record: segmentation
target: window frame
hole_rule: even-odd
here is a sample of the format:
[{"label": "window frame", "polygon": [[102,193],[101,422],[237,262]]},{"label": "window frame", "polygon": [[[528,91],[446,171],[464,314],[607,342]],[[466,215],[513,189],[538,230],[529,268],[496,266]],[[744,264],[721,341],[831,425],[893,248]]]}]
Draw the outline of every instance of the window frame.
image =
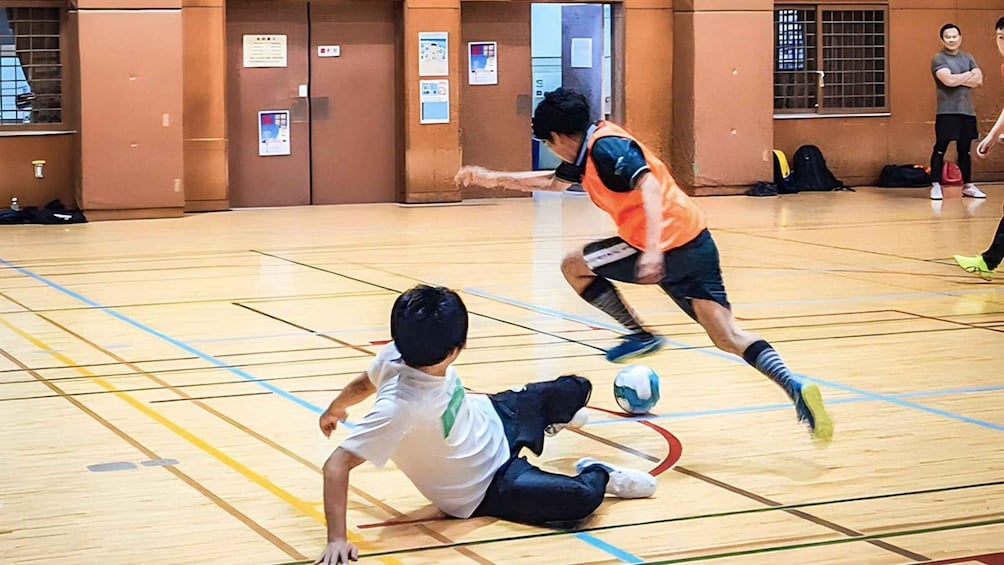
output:
[{"label": "window frame", "polygon": [[15,0],[9,4],[3,5],[0,9],[17,8],[54,8],[58,10],[59,18],[59,54],[60,82],[60,122],[34,123],[0,124],[0,137],[5,137],[21,135],[38,135],[74,133],[72,109],[68,106],[68,102],[73,100],[67,95],[76,91],[71,89],[68,79],[69,69],[67,64],[70,59],[67,54],[69,14],[70,7],[67,2],[58,0]]},{"label": "window frame", "polygon": [[[889,8],[887,3],[833,3],[791,0],[774,4],[772,12],[772,67],[774,76],[779,72],[777,55],[781,46],[778,41],[778,10],[790,9],[804,10],[815,9],[817,30],[815,39],[816,59],[816,68],[811,71],[817,74],[816,87],[816,108],[787,109],[783,108],[774,108],[773,112],[776,119],[844,117],[887,117],[891,115],[890,94],[891,75],[890,68],[890,33]],[[824,11],[875,11],[883,13],[883,42],[884,105],[872,107],[828,107],[824,104],[825,96],[825,78],[821,81],[818,73],[824,70],[826,62],[824,55]],[[772,82],[772,87],[777,87],[776,77]],[[777,99],[772,96],[772,105]]]}]

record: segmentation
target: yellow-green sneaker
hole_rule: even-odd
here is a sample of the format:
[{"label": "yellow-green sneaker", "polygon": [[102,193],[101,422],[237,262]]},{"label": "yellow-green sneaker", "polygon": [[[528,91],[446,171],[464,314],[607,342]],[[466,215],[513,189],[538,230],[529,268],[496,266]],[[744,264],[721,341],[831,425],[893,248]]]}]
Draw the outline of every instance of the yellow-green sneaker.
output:
[{"label": "yellow-green sneaker", "polygon": [[992,281],[995,271],[990,269],[986,264],[984,258],[980,255],[971,257],[958,255],[954,255],[954,258],[961,268],[970,273],[976,273],[985,280]]}]

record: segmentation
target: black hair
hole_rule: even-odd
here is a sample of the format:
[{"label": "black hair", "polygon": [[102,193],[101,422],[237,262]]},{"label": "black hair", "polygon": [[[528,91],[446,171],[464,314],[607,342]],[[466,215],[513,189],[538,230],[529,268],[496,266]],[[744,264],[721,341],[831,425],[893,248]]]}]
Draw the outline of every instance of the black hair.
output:
[{"label": "black hair", "polygon": [[941,27],[939,34],[940,39],[944,39],[944,32],[950,29],[955,29],[961,36],[961,29],[955,24],[951,23],[947,23]]},{"label": "black hair", "polygon": [[414,368],[427,367],[439,363],[448,357],[456,348],[461,347],[466,343],[468,328],[468,313],[465,305],[457,293],[446,288],[418,285],[402,293],[395,302],[391,312],[391,336],[405,363]]},{"label": "black hair", "polygon": [[1004,30],[1004,17],[1000,17],[996,23],[995,28],[996,31]]},{"label": "black hair", "polygon": [[535,111],[532,120],[532,134],[536,139],[549,140],[552,133],[572,134],[583,133],[589,127],[591,110],[588,101],[584,95],[569,89],[560,88],[545,94],[544,100],[540,102]]}]

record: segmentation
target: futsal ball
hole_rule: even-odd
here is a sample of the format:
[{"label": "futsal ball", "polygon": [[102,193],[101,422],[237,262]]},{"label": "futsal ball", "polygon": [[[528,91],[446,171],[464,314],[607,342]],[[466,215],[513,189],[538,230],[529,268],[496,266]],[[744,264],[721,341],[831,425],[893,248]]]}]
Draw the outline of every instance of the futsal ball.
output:
[{"label": "futsal ball", "polygon": [[660,389],[659,376],[649,367],[642,365],[629,365],[618,372],[614,380],[614,396],[621,409],[630,414],[645,414],[650,412],[660,399]]}]

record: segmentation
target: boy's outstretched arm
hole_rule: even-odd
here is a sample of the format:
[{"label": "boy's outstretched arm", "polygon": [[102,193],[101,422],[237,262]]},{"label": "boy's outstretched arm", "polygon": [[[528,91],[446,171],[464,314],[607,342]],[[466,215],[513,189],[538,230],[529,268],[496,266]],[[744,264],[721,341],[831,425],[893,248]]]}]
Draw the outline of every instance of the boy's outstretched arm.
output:
[{"label": "boy's outstretched arm", "polygon": [[327,527],[327,547],[315,563],[325,565],[331,565],[358,560],[358,548],[347,540],[346,523],[347,492],[351,470],[365,461],[348,450],[337,448],[323,465],[324,487],[324,504]]},{"label": "boy's outstretched arm", "polygon": [[349,383],[330,404],[328,408],[320,417],[319,424],[321,430],[328,438],[336,428],[338,422],[346,420],[348,416],[347,409],[371,396],[376,390],[367,373],[363,372]]}]

